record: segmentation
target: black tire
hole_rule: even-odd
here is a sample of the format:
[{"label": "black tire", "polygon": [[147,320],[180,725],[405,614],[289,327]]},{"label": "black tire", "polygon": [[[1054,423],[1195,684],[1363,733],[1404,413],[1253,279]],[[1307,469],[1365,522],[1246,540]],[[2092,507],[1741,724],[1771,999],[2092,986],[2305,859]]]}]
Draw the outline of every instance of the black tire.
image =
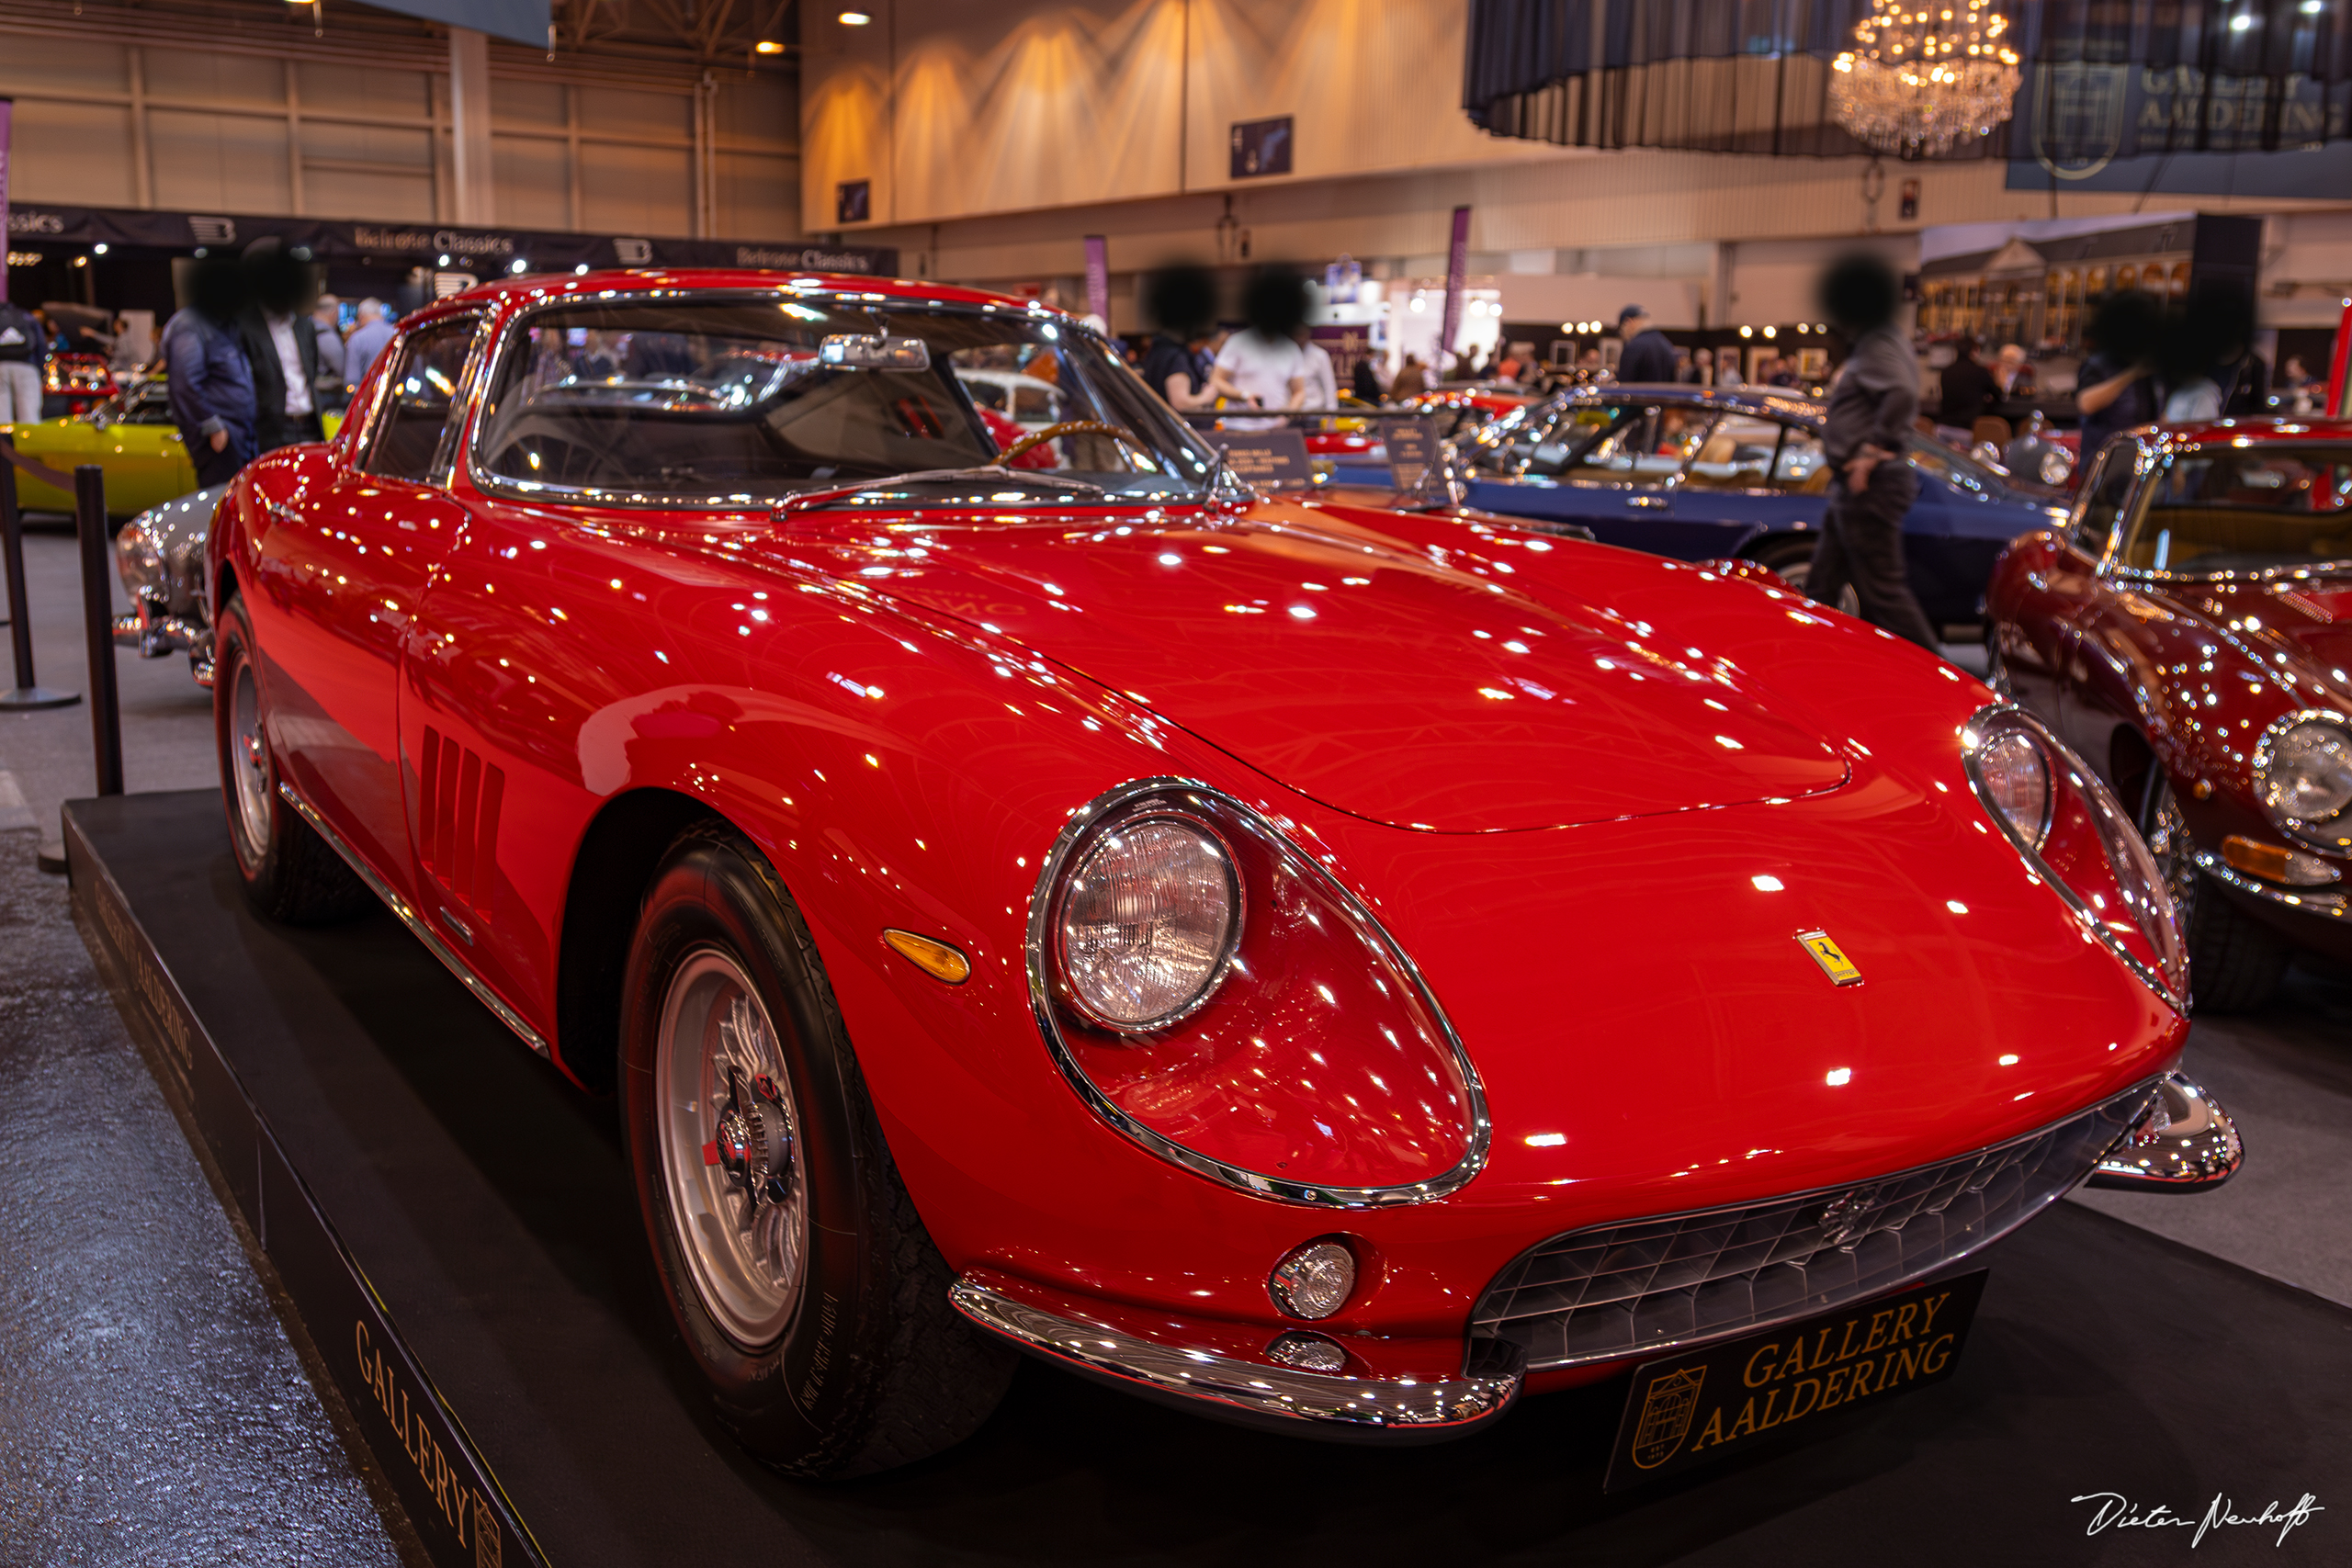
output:
[{"label": "black tire", "polygon": [[[1806,594],[1811,565],[1818,542],[1817,536],[1804,535],[1767,540],[1754,548],[1750,558],[1776,573],[1796,592]],[[1835,607],[1848,615],[1860,615],[1859,595],[1849,583]]]},{"label": "black tire", "polygon": [[[809,931],[766,860],[733,830],[714,822],[687,829],[670,849],[643,899],[624,976],[620,1084],[630,1164],[664,1292],[723,1422],[754,1455],[789,1474],[842,1479],[908,1463],[961,1442],[992,1413],[1009,1382],[1017,1353],[965,1319],[948,1301],[953,1274],[927,1235],[891,1159]],[[745,1095],[744,1108],[785,1129],[760,1145],[775,1156],[729,1165],[713,1156],[731,1122],[716,1127],[698,1162],[723,1174],[697,1178],[684,1151],[695,1114],[719,1115],[717,1090],[705,1087],[696,1104],[662,1092],[687,1048],[676,998],[713,971],[750,986],[763,1056],[782,1067],[785,1092],[756,1077],[765,1107]],[[701,1280],[752,1243],[762,1192],[769,1192],[769,1219],[797,1201],[807,1216],[796,1232],[797,1284],[769,1302],[779,1326],[765,1343],[749,1341],[724,1303],[716,1313]],[[696,1082],[712,1084],[706,1043]],[[683,1228],[679,1215],[700,1203],[697,1224]],[[741,1237],[718,1236],[726,1219],[737,1220]],[[691,1260],[682,1228],[702,1235]],[[724,1190],[724,1205],[710,1203],[710,1182]],[[696,1032],[706,1042],[723,1027],[712,1021]]]},{"label": "black tire", "polygon": [[2190,993],[2195,1012],[2224,1014],[2251,1012],[2266,1005],[2277,991],[2292,954],[2288,943],[2241,908],[2195,864],[2193,845],[2165,769],[2152,761],[2140,818],[2141,831],[2167,882],[2181,919],[2188,958]]},{"label": "black tire", "polygon": [[374,894],[335,851],[277,794],[276,763],[262,719],[266,705],[255,662],[253,631],[240,598],[232,594],[223,602],[216,636],[214,697],[217,756],[232,852],[248,899],[258,912],[275,920],[296,925],[323,925],[350,919],[375,907]]}]

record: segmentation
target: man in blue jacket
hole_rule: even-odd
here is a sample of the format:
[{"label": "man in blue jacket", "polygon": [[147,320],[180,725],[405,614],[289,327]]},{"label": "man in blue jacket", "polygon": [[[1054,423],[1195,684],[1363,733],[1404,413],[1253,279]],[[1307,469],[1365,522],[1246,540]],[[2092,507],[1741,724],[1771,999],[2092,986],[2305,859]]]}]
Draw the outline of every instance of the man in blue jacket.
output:
[{"label": "man in blue jacket", "polygon": [[225,482],[255,455],[256,400],[252,369],[235,324],[244,294],[239,264],[232,256],[199,256],[191,277],[190,304],[174,314],[162,334],[170,406],[200,487]]}]

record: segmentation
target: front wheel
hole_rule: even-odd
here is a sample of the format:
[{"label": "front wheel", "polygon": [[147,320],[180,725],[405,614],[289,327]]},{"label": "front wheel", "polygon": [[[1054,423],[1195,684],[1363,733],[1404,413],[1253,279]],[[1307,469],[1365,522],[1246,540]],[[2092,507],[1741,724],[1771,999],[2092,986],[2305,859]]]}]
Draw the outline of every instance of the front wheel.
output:
[{"label": "front wheel", "polygon": [[723,1422],[761,1459],[793,1474],[843,1478],[910,1462],[961,1441],[992,1412],[1010,1379],[1014,1352],[971,1325],[948,1302],[953,1275],[924,1230],[892,1162],[810,934],[765,859],[732,831],[713,824],[687,830],[671,849],[644,899],[624,976],[622,1091],[629,1160],[664,1292]]},{"label": "front wheel", "polygon": [[249,900],[263,915],[293,925],[324,924],[356,916],[373,905],[372,893],[345,861],[278,794],[252,628],[241,598],[232,595],[223,602],[217,631],[214,694],[217,755],[233,854]]},{"label": "front wheel", "polygon": [[2160,764],[2152,762],[2141,818],[2141,831],[2174,899],[2188,954],[2190,988],[2197,1012],[2238,1013],[2260,1009],[2277,990],[2290,957],[2287,944],[2214,886],[2196,863],[2194,845],[2168,776]]}]

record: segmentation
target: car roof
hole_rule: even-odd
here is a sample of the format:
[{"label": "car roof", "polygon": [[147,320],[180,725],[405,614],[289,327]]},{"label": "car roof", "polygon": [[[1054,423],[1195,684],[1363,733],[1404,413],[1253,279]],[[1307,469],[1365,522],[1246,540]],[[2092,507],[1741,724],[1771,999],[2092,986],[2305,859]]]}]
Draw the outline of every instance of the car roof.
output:
[{"label": "car roof", "polygon": [[929,281],[797,270],[729,268],[645,268],[604,269],[584,274],[528,274],[482,283],[435,305],[458,302],[509,301],[520,304],[554,302],[567,299],[593,299],[600,295],[675,290],[731,292],[786,289],[834,296],[861,295],[876,301],[900,300],[966,305],[989,305],[1073,322],[1080,318],[1039,301]]}]

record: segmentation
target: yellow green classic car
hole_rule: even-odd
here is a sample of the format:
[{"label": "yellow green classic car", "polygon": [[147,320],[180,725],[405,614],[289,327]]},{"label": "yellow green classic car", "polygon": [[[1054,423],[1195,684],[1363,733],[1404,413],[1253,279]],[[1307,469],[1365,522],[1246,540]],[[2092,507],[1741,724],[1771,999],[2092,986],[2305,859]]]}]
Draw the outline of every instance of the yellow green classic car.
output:
[{"label": "yellow green classic car", "polygon": [[[7,427],[20,454],[65,473],[81,464],[96,463],[105,471],[107,508],[111,518],[128,518],[197,489],[196,476],[168,408],[165,380],[152,377],[127,387],[83,415]],[[21,473],[17,477],[19,506],[27,512],[73,512],[72,494]],[[330,436],[340,423],[339,415],[323,417]]]}]

